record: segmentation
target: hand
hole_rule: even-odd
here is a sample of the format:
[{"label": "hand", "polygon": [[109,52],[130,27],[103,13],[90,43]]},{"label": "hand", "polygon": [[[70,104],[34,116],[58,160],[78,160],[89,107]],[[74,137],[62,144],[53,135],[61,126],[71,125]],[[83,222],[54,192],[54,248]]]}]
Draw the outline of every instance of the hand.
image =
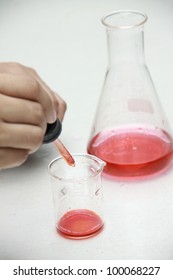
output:
[{"label": "hand", "polygon": [[48,123],[53,123],[58,117],[62,122],[66,109],[66,103],[59,95],[54,93],[41,79],[34,69],[22,65],[17,63],[0,63],[0,168],[8,168],[21,165],[27,158],[29,154],[34,152],[41,146],[46,129]]}]

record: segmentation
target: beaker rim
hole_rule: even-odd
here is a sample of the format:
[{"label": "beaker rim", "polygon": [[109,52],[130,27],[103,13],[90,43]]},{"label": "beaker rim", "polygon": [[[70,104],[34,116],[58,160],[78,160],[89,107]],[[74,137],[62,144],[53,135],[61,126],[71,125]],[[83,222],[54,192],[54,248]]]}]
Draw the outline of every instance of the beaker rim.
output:
[{"label": "beaker rim", "polygon": [[[120,10],[118,11],[114,11],[105,15],[101,19],[102,24],[106,26],[107,27],[115,29],[128,29],[141,26],[147,21],[148,17],[147,15],[139,11],[133,10]],[[138,17],[138,20],[136,22],[132,23],[123,23],[125,24],[119,23],[118,25],[118,22],[110,23],[113,21],[109,21],[107,20],[114,16],[115,19],[115,16],[124,15],[122,14],[130,15],[134,15],[140,17],[140,20]]]},{"label": "beaker rim", "polygon": [[[54,178],[59,180],[60,181],[72,182],[73,180],[75,183],[75,179],[77,181],[81,180],[82,181],[88,180],[90,178],[95,177],[102,172],[104,167],[107,164],[104,161],[97,157],[93,155],[85,153],[72,153],[74,154],[70,154],[74,157],[75,160],[75,157],[83,157],[88,158],[94,160],[98,163],[98,167],[95,171],[95,172],[87,176],[79,178],[74,178],[68,177],[70,178],[65,178],[62,176],[53,174],[55,173],[51,171],[52,166],[58,161],[61,160],[65,161],[64,160],[62,156],[59,156],[55,158],[49,163],[48,167],[48,171],[50,175]],[[73,167],[69,167],[71,168],[75,168],[75,166]],[[67,162],[66,164],[68,165]]]}]

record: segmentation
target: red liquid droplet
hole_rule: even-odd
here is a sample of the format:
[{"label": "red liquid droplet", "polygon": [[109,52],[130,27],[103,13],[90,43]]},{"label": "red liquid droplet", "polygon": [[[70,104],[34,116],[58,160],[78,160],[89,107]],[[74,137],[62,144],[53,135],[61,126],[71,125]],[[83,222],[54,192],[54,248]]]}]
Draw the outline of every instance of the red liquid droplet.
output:
[{"label": "red liquid droplet", "polygon": [[61,218],[57,224],[57,229],[59,233],[65,237],[73,239],[82,239],[90,237],[95,235],[100,232],[103,227],[103,222],[101,218],[98,215],[92,211],[85,209],[76,209],[78,210],[73,210],[66,212],[62,218],[61,216]]},{"label": "red liquid droplet", "polygon": [[154,174],[166,168],[170,162],[172,158],[172,140],[170,136],[163,131],[155,129],[151,130],[151,129],[128,128],[128,129],[111,130],[95,136],[89,144],[88,148],[88,152],[100,158],[107,163],[104,169],[104,173],[112,177],[131,178],[143,177],[145,176]]}]

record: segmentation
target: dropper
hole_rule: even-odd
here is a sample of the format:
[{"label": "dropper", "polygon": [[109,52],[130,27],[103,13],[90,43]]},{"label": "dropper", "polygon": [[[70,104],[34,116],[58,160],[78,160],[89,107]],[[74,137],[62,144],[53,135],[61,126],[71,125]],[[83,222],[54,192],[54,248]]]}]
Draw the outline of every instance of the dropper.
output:
[{"label": "dropper", "polygon": [[58,118],[54,123],[50,124],[47,125],[47,129],[45,134],[44,136],[43,143],[49,143],[53,142],[56,148],[61,155],[70,167],[71,166],[75,166],[75,162],[74,159],[70,153],[63,144],[58,138],[58,137],[60,134],[62,129],[62,125]]},{"label": "dropper", "polygon": [[69,152],[63,144],[59,139],[57,139],[53,142],[55,146],[61,155],[67,163],[69,166],[73,166],[74,168],[75,164],[75,161],[71,154]]}]

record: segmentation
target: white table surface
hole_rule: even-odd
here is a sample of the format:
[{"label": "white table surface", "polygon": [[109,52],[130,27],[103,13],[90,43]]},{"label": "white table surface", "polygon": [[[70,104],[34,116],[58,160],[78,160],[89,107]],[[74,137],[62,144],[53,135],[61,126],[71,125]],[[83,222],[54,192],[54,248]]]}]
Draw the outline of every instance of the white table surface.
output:
[{"label": "white table surface", "polygon": [[[146,60],[163,106],[170,123],[173,123],[173,0],[147,0],[143,1],[137,0],[48,0],[0,0],[0,61],[16,61],[35,68],[48,85],[61,94],[68,104],[68,109],[63,124],[63,130],[60,138],[71,152],[85,152],[95,112],[107,65],[107,55],[105,29],[100,22],[101,17],[111,11],[123,9],[135,9],[148,14],[149,19],[145,27],[145,46]],[[0,259],[60,259],[152,259],[173,259],[173,165],[160,176],[139,182],[127,182],[103,179],[105,227],[101,233],[93,238],[80,241],[67,240],[59,236],[55,231],[51,184],[47,169],[48,163],[58,155],[53,146],[51,144],[42,146],[40,150],[30,157],[28,161],[20,167],[12,169],[0,171]]]}]

